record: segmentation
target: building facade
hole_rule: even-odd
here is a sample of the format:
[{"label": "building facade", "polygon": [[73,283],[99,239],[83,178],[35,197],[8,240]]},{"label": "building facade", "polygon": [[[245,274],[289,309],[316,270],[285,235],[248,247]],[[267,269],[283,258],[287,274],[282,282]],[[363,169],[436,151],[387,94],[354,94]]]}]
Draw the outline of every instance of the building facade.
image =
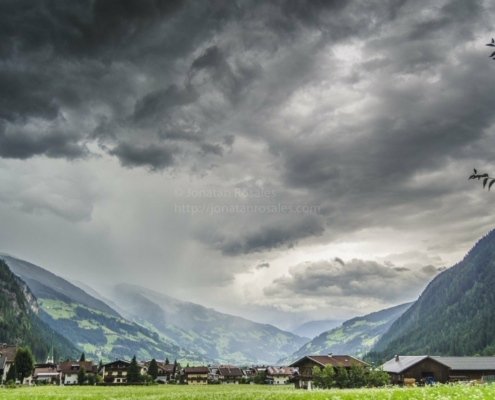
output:
[{"label": "building facade", "polygon": [[208,367],[187,367],[182,370],[184,382],[189,385],[204,385],[208,384],[208,379],[210,371]]}]

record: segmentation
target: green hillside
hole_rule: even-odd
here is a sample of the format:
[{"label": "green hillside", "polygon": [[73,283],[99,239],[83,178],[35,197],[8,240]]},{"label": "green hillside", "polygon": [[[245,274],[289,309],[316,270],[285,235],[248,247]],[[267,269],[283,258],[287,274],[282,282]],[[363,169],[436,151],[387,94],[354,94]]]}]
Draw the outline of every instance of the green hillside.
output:
[{"label": "green hillside", "polygon": [[29,346],[36,360],[40,362],[44,362],[49,352],[52,342],[54,347],[54,359],[77,357],[81,352],[70,341],[56,332],[40,319],[38,315],[38,304],[34,296],[24,282],[13,274],[4,260],[0,259],[0,342],[22,346]]},{"label": "green hillside", "polygon": [[0,255],[8,264],[10,268],[14,273],[22,278],[28,284],[32,291],[38,293],[38,297],[49,298],[53,297],[62,298],[68,302],[72,302],[83,305],[92,309],[100,311],[113,316],[120,317],[118,313],[104,302],[99,300],[88,294],[83,290],[64,279],[40,267],[28,262],[14,258],[8,255]]},{"label": "green hillside", "polygon": [[284,365],[289,364],[297,360],[306,355],[328,354],[330,353],[352,355],[357,357],[361,357],[372,348],[379,338],[383,335],[396,319],[400,317],[413,303],[407,303],[359,317],[354,318],[345,322],[340,326],[329,331],[323,333],[307,343],[292,355],[279,361],[278,364]]},{"label": "green hillside", "polygon": [[213,309],[196,304],[182,301],[133,285],[118,285],[114,301],[133,316],[135,321],[172,340],[179,345],[192,350],[220,363],[240,365],[241,364],[271,364],[297,350],[307,339],[279,329],[271,325],[257,323],[243,318],[221,313]]},{"label": "green hillside", "polygon": [[478,242],[461,262],[438,275],[427,287],[414,305],[397,320],[376,344],[373,352],[369,355],[371,359],[380,360],[390,359],[394,354],[405,354],[412,355],[425,354],[451,356],[476,355],[495,355],[495,231],[492,231]]},{"label": "green hillside", "polygon": [[136,355],[138,359],[165,358],[197,363],[204,362],[205,358],[200,355],[182,348],[161,337],[157,334],[135,323],[127,321],[103,302],[95,298],[63,279],[37,266],[8,256],[9,264],[13,264],[12,270],[22,276],[29,288],[38,299],[40,307],[39,315],[41,319],[53,329],[64,336],[86,353],[87,358],[95,360],[100,359],[107,361],[117,358],[129,359]]}]

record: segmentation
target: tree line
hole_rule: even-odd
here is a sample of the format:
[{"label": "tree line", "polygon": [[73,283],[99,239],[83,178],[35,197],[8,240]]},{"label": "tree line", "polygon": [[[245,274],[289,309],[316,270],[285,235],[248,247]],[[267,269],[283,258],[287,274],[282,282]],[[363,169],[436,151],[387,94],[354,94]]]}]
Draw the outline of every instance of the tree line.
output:
[{"label": "tree line", "polygon": [[313,369],[313,383],[315,387],[324,389],[335,388],[345,389],[346,388],[379,387],[390,384],[390,378],[388,373],[380,369],[366,369],[358,365],[352,365],[348,371],[345,367],[340,367],[334,368],[332,365],[328,364],[322,369],[316,366]]}]

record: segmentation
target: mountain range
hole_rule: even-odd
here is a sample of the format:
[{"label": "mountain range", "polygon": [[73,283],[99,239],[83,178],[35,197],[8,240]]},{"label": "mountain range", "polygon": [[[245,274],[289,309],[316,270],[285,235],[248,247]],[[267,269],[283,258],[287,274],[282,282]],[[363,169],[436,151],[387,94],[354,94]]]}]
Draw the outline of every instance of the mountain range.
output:
[{"label": "mountain range", "polygon": [[134,321],[156,332],[177,344],[223,364],[271,364],[297,350],[309,338],[304,338],[277,328],[271,325],[254,322],[243,318],[222,313],[210,308],[189,302],[183,301],[135,285],[121,284],[116,286],[111,297],[125,312],[132,315]]},{"label": "mountain range", "polygon": [[332,320],[322,320],[310,321],[303,324],[297,327],[297,328],[291,331],[295,334],[303,337],[313,338],[319,335],[323,332],[333,329],[342,324],[345,320]]},{"label": "mountain range", "polygon": [[161,358],[178,359],[185,362],[205,362],[209,361],[200,355],[176,345],[162,338],[156,333],[123,318],[114,310],[102,301],[95,298],[66,280],[38,266],[7,255],[2,255],[9,268],[24,281],[38,300],[39,308],[39,317],[54,330],[62,335],[80,349],[91,359],[95,360],[102,359],[106,361],[117,358],[130,359],[135,355],[141,359]]},{"label": "mountain range", "polygon": [[47,324],[65,337],[90,358],[108,360],[116,358],[130,358],[135,354],[139,359],[166,358],[193,363],[256,364],[269,364],[292,353],[308,340],[270,325],[257,323],[243,318],[221,313],[213,309],[189,302],[185,302],[138,286],[122,284],[115,287],[112,299],[105,298],[82,282],[71,282],[31,263],[5,254],[1,256],[16,275],[25,282],[37,299],[40,307],[39,316]]}]

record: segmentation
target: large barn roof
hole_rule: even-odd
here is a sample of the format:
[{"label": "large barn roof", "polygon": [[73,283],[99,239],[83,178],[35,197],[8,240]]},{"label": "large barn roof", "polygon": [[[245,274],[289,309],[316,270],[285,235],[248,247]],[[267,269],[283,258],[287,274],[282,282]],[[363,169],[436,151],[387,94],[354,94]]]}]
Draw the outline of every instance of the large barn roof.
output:
[{"label": "large barn roof", "polygon": [[421,356],[399,356],[397,361],[395,357],[383,364],[382,369],[387,372],[399,374],[427,358],[446,366],[447,367],[452,370],[474,370],[479,371],[488,370],[495,371],[495,357],[467,357],[431,356],[423,355]]},{"label": "large barn roof", "polygon": [[383,364],[382,367],[383,370],[389,373],[394,373],[399,374],[427,358],[428,358],[427,354],[420,356],[401,356],[395,357]]},{"label": "large barn roof", "polygon": [[431,358],[449,367],[453,370],[495,370],[495,357],[489,356],[491,357],[453,357],[431,356]]},{"label": "large barn roof", "polygon": [[354,365],[363,366],[369,366],[366,363],[351,356],[347,355],[309,355],[303,357],[290,365],[288,367],[297,367],[302,362],[306,359],[308,359],[322,366],[329,364],[335,367],[340,367],[338,366],[346,367],[350,367]]}]

